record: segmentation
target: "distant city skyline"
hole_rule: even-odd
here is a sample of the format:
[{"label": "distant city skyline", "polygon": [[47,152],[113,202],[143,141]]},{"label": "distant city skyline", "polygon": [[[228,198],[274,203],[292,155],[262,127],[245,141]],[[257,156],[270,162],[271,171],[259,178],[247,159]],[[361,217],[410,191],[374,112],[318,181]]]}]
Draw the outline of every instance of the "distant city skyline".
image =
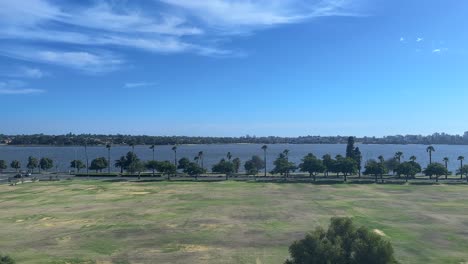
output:
[{"label": "distant city skyline", "polygon": [[0,5],[0,110],[4,115],[1,122],[0,134],[56,134],[77,133],[152,135],[217,136],[240,136],[247,135],[292,137],[310,135],[333,136],[339,135],[368,136],[383,136],[412,134],[429,135],[437,131],[461,135],[467,130],[468,77],[468,37],[466,33],[468,2],[452,0],[441,1],[301,0],[271,1],[224,0],[80,1],[26,0],[22,1],[4,0]]}]

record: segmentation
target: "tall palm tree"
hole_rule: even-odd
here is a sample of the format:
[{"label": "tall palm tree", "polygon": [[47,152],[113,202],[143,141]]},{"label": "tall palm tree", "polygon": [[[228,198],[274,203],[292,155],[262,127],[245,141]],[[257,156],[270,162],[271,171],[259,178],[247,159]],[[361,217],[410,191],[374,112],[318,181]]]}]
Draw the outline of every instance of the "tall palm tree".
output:
[{"label": "tall palm tree", "polygon": [[122,175],[124,168],[125,170],[126,163],[127,165],[127,160],[125,156],[121,156],[118,160],[115,160],[114,166],[118,168],[120,168],[120,172]]},{"label": "tall palm tree", "polygon": [[417,160],[416,156],[412,155],[414,156],[412,156],[408,159],[413,162],[415,162]]},{"label": "tall palm tree", "polygon": [[435,150],[433,146],[428,146],[426,149],[426,150],[429,154],[429,159],[431,165],[432,163],[432,152],[436,151]]},{"label": "tall palm tree", "polygon": [[383,182],[383,169],[385,165],[384,164],[385,160],[383,156],[381,154],[379,157],[378,155],[378,159],[380,163],[380,164],[382,167],[381,173],[380,173],[382,184]]},{"label": "tall palm tree", "polygon": [[198,158],[200,161],[202,170],[204,167],[204,162],[203,157],[204,159],[203,155],[204,157],[204,153],[203,151],[199,151],[198,154]]},{"label": "tall palm tree", "polygon": [[[449,158],[448,157],[444,157],[443,160],[445,164],[445,167],[448,171],[448,166]],[[446,173],[445,178],[446,180],[448,177],[448,173]]]},{"label": "tall palm tree", "polygon": [[155,145],[154,144],[150,146],[150,148],[152,151],[152,161],[156,160],[155,159]]},{"label": "tall palm tree", "polygon": [[401,159],[403,156],[403,152],[399,151],[395,153],[394,158],[398,160],[398,163],[401,163]]},{"label": "tall palm tree", "polygon": [[[289,152],[291,152],[287,149],[286,148],[283,152],[284,157],[285,155],[286,161],[290,162],[289,161]],[[287,170],[285,174],[286,178],[290,177],[289,176],[289,170]]]},{"label": "tall palm tree", "polygon": [[228,151],[227,156],[228,161],[231,161],[232,157],[232,155],[230,151],[229,153]]},{"label": "tall palm tree", "polygon": [[266,152],[268,147],[267,145],[263,145],[261,148],[264,152],[264,175],[266,178],[267,174],[267,161]]},{"label": "tall palm tree", "polygon": [[128,144],[132,149],[132,152],[134,152],[135,145],[136,144],[132,142]]},{"label": "tall palm tree", "polygon": [[110,157],[111,144],[109,143],[105,145],[107,146],[106,147],[108,151],[108,173],[110,174],[111,165],[109,164],[111,164]]},{"label": "tall palm tree", "polygon": [[177,147],[175,144],[172,148],[172,151],[174,151],[174,164],[177,168]]},{"label": "tall palm tree", "polygon": [[86,139],[84,144],[86,160],[86,167],[87,175],[89,178],[89,159],[87,149],[87,139]]},{"label": "tall palm tree", "polygon": [[459,156],[457,160],[460,161],[460,178],[461,180],[463,175],[462,172],[463,164],[464,156]]}]

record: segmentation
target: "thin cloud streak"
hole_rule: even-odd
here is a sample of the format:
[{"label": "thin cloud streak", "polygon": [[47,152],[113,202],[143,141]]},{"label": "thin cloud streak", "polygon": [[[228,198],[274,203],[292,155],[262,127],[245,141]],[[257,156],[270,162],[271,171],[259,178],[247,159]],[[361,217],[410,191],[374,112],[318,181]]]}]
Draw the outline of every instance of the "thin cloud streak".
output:
[{"label": "thin cloud streak", "polygon": [[37,89],[31,89],[25,88],[27,89],[14,89],[4,88],[0,88],[0,95],[23,95],[36,94],[40,94],[45,92],[45,90]]}]

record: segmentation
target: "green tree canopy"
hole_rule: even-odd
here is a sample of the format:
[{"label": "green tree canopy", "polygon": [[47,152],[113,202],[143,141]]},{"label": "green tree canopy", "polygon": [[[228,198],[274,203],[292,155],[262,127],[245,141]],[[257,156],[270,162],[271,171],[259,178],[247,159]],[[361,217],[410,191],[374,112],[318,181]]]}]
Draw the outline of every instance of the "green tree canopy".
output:
[{"label": "green tree canopy", "polygon": [[52,168],[53,168],[53,160],[49,158],[44,157],[40,159],[39,166],[41,169],[46,171]]},{"label": "green tree canopy", "polygon": [[289,175],[289,172],[293,172],[297,169],[296,165],[292,162],[289,161],[287,155],[288,154],[285,150],[285,152],[279,154],[278,158],[274,161],[274,166],[275,166],[271,172],[273,174]]},{"label": "green tree canopy", "polygon": [[225,174],[226,176],[226,177],[230,174],[234,173],[235,172],[235,168],[233,163],[231,161],[227,161],[223,158],[218,163],[213,165],[212,168],[212,172],[216,173]]},{"label": "green tree canopy", "polygon": [[384,163],[372,159],[366,162],[365,168],[364,175],[375,175],[373,176],[382,175],[388,173],[388,171]]},{"label": "green tree canopy", "polygon": [[76,169],[79,174],[80,169],[86,168],[86,165],[80,160],[74,160],[70,162],[70,167]]},{"label": "green tree canopy", "polygon": [[393,248],[390,242],[383,237],[365,227],[356,227],[350,218],[335,217],[331,219],[331,223],[327,231],[319,227],[314,231],[306,235],[304,239],[295,242],[289,247],[290,257],[284,264],[383,264],[399,263],[395,260]]},{"label": "green tree canopy", "polygon": [[10,256],[6,255],[1,255],[0,253],[0,264],[14,264],[16,263]]},{"label": "green tree canopy", "polygon": [[27,168],[32,171],[33,173],[34,169],[38,168],[39,164],[39,162],[37,158],[30,156],[28,158]]},{"label": "green tree canopy", "polygon": [[301,172],[308,172],[310,176],[314,176],[314,182],[315,180],[315,176],[319,173],[320,173],[324,172],[326,168],[325,167],[322,161],[316,157],[311,153],[307,154],[302,160],[302,163],[299,164],[299,168]]},{"label": "green tree canopy", "polygon": [[[177,169],[180,169],[184,170],[188,167],[191,162],[188,158],[184,157],[180,159],[179,158],[178,165]],[[197,160],[200,159],[200,156],[197,156],[196,158]]]},{"label": "green tree canopy", "polygon": [[406,180],[408,180],[408,177],[416,177],[414,176],[422,171],[421,168],[420,164],[414,161],[409,161],[411,162],[404,162],[399,165],[396,170],[396,173],[399,175],[404,175],[406,176]]},{"label": "green tree canopy", "polygon": [[157,168],[158,169],[156,170],[165,175],[169,175],[176,174],[177,170],[175,165],[172,162],[168,161],[161,161],[163,162],[158,162]]},{"label": "green tree canopy", "polygon": [[7,167],[7,162],[4,160],[0,160],[0,173],[4,172],[2,171],[6,169],[7,169],[8,165]]},{"label": "green tree canopy", "polygon": [[435,176],[437,181],[440,176],[448,174],[448,171],[444,164],[434,162],[434,163],[429,164],[423,171],[426,176],[431,176],[429,177]]},{"label": "green tree canopy", "polygon": [[21,165],[20,161],[16,160],[14,160],[10,163],[10,167],[16,170],[17,172],[21,167]]},{"label": "green tree canopy", "polygon": [[109,164],[108,163],[107,159],[104,157],[99,157],[93,160],[92,161],[90,166],[89,169],[94,170],[97,172],[102,172],[103,169],[107,168]]},{"label": "green tree canopy", "polygon": [[251,157],[251,159],[245,162],[244,167],[247,174],[252,175],[256,175],[258,174],[260,170],[264,169],[264,160],[262,160],[259,156],[255,155]]}]

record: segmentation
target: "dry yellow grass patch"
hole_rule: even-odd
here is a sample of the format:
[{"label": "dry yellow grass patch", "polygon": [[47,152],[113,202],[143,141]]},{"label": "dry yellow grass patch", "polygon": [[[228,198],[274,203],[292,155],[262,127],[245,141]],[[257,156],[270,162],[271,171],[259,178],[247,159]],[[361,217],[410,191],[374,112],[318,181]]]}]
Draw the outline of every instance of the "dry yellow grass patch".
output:
[{"label": "dry yellow grass patch", "polygon": [[386,234],[382,231],[378,229],[373,229],[373,232],[381,236],[386,236]]}]

